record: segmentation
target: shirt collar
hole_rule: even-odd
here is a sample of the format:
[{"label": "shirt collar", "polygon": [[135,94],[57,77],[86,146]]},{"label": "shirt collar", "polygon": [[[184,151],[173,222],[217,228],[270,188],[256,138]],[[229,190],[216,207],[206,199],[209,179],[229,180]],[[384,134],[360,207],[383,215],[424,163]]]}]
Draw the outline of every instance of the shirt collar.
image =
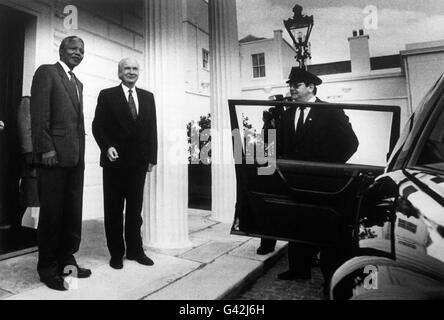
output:
[{"label": "shirt collar", "polygon": [[312,103],[316,102],[316,96],[313,96],[312,98],[307,101],[307,102]]},{"label": "shirt collar", "polygon": [[58,62],[62,67],[67,75],[68,74],[69,74],[70,71],[72,71],[63,61],[59,60]]},{"label": "shirt collar", "polygon": [[127,87],[127,86],[122,83],[121,86],[125,93],[128,93],[129,90],[133,90],[131,91],[136,92],[136,87],[132,88]]}]

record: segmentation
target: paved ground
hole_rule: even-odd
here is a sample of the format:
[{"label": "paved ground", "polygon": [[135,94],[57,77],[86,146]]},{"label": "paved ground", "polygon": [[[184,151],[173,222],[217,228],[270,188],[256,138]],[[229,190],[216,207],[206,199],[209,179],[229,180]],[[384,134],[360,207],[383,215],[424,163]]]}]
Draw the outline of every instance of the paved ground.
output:
[{"label": "paved ground", "polygon": [[277,280],[277,275],[282,272],[286,271],[288,267],[288,259],[286,254],[270,269],[262,276],[249,288],[240,295],[236,300],[322,300],[326,299],[323,293],[323,278],[320,269],[316,267],[312,269],[312,279],[309,281],[285,281]]},{"label": "paved ground", "polygon": [[190,247],[178,250],[162,250],[148,247],[146,252],[155,261],[155,265],[151,267],[142,266],[133,261],[124,260],[124,270],[114,270],[108,266],[109,256],[104,235],[103,221],[99,220],[86,221],[84,225],[82,246],[77,256],[80,265],[93,269],[93,275],[87,279],[70,279],[70,291],[60,292],[48,289],[39,280],[36,272],[37,252],[0,261],[0,299],[17,300],[123,300],[210,300],[231,299],[236,296],[250,283],[262,275],[265,270],[284,254],[286,242],[278,242],[276,251],[265,256],[260,256],[255,253],[261,239],[236,236],[230,234],[231,224],[225,224],[214,221],[206,214],[198,212],[189,214]]}]

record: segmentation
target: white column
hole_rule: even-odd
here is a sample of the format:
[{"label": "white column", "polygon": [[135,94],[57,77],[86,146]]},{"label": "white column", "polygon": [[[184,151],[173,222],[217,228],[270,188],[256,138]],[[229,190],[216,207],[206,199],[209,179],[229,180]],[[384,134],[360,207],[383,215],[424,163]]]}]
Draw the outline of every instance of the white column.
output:
[{"label": "white column", "polygon": [[147,89],[154,93],[156,103],[158,139],[159,144],[158,155],[158,164],[154,172],[148,175],[145,191],[144,202],[144,243],[152,247],[167,249],[182,248],[191,246],[188,236],[188,202],[187,145],[186,122],[182,115],[185,107],[184,60],[182,21],[182,0],[145,0],[146,57],[145,70],[147,82]]},{"label": "white column", "polygon": [[211,69],[211,98],[212,132],[212,215],[214,219],[223,222],[233,222],[236,197],[236,186],[232,146],[230,121],[229,116],[228,99],[240,98],[240,70],[236,4],[236,0],[209,0],[210,39]]}]

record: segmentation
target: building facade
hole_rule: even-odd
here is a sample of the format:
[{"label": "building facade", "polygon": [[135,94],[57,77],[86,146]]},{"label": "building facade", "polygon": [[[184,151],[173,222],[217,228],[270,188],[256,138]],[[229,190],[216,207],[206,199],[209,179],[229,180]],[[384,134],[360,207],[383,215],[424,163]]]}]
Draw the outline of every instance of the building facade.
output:
[{"label": "building facade", "polygon": [[185,77],[186,105],[188,106],[184,112],[187,113],[186,117],[189,121],[193,120],[198,121],[200,116],[210,113],[210,55],[208,2],[203,0],[191,1],[183,0],[183,6],[184,10],[183,15],[184,40],[186,53],[185,66]]},{"label": "building facade", "polygon": [[[146,223],[143,230],[145,243],[156,247],[177,248],[189,246],[187,217],[188,201],[187,147],[186,124],[195,116],[211,110],[215,113],[227,105],[221,101],[210,101],[210,43],[212,43],[212,60],[218,62],[216,70],[230,70],[234,64],[220,56],[232,51],[237,56],[237,42],[233,45],[232,38],[225,35],[234,31],[219,21],[230,21],[237,26],[235,0],[115,0],[34,0],[0,0],[0,15],[9,19],[2,19],[2,29],[9,31],[1,33],[2,44],[0,55],[9,59],[3,59],[1,68],[12,66],[7,77],[2,75],[2,96],[8,97],[8,103],[0,112],[1,121],[5,109],[12,117],[6,121],[7,130],[0,135],[1,157],[0,179],[1,183],[0,208],[10,200],[3,193],[4,175],[11,175],[11,161],[4,161],[5,155],[16,153],[18,160],[15,111],[22,96],[29,96],[34,72],[41,64],[52,64],[59,60],[58,51],[61,40],[66,36],[77,35],[85,41],[85,58],[75,72],[84,85],[84,109],[86,133],[86,161],[84,199],[84,219],[102,218],[103,214],[102,185],[102,171],[99,165],[99,150],[90,131],[99,91],[119,84],[117,65],[123,57],[134,57],[141,63],[141,71],[138,86],[154,93],[156,101],[159,143],[158,165],[154,173],[147,175],[143,213]],[[230,80],[226,77],[217,77],[220,97],[231,98],[227,90]],[[215,122],[221,119],[227,123],[227,115],[222,111],[214,116]],[[8,210],[0,210],[0,223],[7,220]],[[222,179],[213,179],[213,185],[226,184]],[[10,82],[14,84],[15,92],[9,91]],[[219,141],[213,141],[214,148],[218,148]],[[227,180],[233,187],[235,180]]]},{"label": "building facade", "polygon": [[[370,57],[370,47],[369,36],[360,30],[353,32],[352,36],[348,39],[350,48],[350,60],[322,64],[308,65],[308,70],[317,75],[324,81],[317,95],[322,99],[329,102],[361,104],[396,105],[401,107],[401,125],[407,120],[429,89],[439,78],[444,72],[444,41],[437,41],[424,43],[406,44],[406,49],[396,54],[386,56]],[[294,54],[291,47],[287,50],[281,50],[281,46],[275,43],[287,43],[282,38],[282,31],[276,31],[273,39],[258,38],[251,35],[240,41],[242,80],[242,96],[246,99],[266,99],[270,96],[280,94],[286,95],[289,90],[286,81],[291,67],[295,65]],[[257,78],[253,76],[252,55],[262,52],[265,56],[263,68],[271,73]]]},{"label": "building facade", "polygon": [[[75,72],[84,85],[84,110],[87,139],[84,203],[84,219],[101,218],[103,213],[101,170],[99,166],[99,150],[92,136],[91,127],[98,95],[101,89],[118,85],[117,64],[120,59],[130,56],[140,60],[142,70],[138,86],[154,92],[158,106],[159,154],[159,165],[154,173],[147,178],[144,213],[146,224],[144,232],[146,243],[158,247],[181,247],[189,245],[187,223],[188,191],[186,123],[211,112],[213,127],[221,132],[229,128],[227,98],[266,99],[271,95],[287,93],[286,79],[294,61],[295,50],[282,37],[282,31],[276,30],[272,39],[248,37],[237,42],[236,0],[94,0],[0,0],[2,30],[9,30],[0,34],[2,45],[0,49],[1,70],[8,70],[8,78],[0,86],[2,103],[0,110],[0,120],[6,117],[6,130],[0,131],[0,194],[0,226],[5,221],[7,196],[3,195],[5,177],[11,170],[14,159],[4,160],[6,154],[16,154],[13,117],[7,118],[5,114],[13,114],[22,96],[29,95],[34,72],[39,65],[57,62],[59,42],[68,35],[79,35],[85,42],[85,59]],[[368,51],[368,36],[356,33],[350,40],[351,60],[322,65],[311,65],[309,69],[322,77],[324,83],[319,93],[320,98],[333,102],[368,103],[401,105],[404,122],[427,90],[444,71],[444,42],[406,45],[406,50],[393,56],[370,58]],[[213,216],[221,221],[230,221],[234,212],[235,190],[233,165],[212,166]],[[231,137],[222,137],[212,140],[213,159],[221,163],[232,152]],[[11,138],[5,138],[9,130]]]},{"label": "building facade", "polygon": [[282,94],[282,88],[288,78],[289,71],[295,62],[295,49],[284,39],[282,30],[275,30],[273,38],[269,39],[265,38],[258,38],[251,35],[244,38],[239,41],[240,51],[241,75],[242,97],[246,99],[268,99],[269,96],[276,94]]}]

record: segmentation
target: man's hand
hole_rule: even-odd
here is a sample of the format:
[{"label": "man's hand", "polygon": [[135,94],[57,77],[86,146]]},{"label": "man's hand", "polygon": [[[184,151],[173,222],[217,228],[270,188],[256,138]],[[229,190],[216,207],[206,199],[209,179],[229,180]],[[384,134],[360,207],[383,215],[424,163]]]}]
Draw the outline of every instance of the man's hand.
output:
[{"label": "man's hand", "polygon": [[42,164],[46,167],[52,168],[56,166],[58,163],[57,157],[57,153],[54,151],[49,151],[51,152],[44,153],[42,156]]},{"label": "man's hand", "polygon": [[151,173],[152,172],[155,165],[154,165],[150,163],[149,162],[148,168],[148,172]]},{"label": "man's hand", "polygon": [[107,156],[110,162],[114,162],[118,160],[119,156],[117,151],[114,147],[110,147],[112,148],[109,148],[107,152]]}]

